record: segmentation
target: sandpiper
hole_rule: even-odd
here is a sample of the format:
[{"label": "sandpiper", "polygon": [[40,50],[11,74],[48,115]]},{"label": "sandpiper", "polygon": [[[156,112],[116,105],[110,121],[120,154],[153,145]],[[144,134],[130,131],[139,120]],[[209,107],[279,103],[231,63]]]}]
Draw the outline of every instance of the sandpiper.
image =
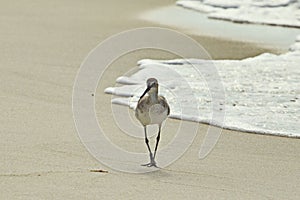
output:
[{"label": "sandpiper", "polygon": [[[163,122],[168,116],[170,112],[170,109],[168,104],[166,100],[163,96],[159,96],[158,93],[158,81],[154,78],[149,78],[147,81],[147,87],[143,94],[141,96],[139,100],[135,111],[135,115],[136,117],[144,127],[145,138],[145,142],[147,146],[150,156],[150,163],[142,165],[144,166],[153,167],[151,166],[157,167],[156,165],[155,158],[159,141],[160,139],[161,127]],[[159,131],[156,139],[156,143],[154,153],[153,155],[152,153],[147,136],[146,126],[153,124],[158,124]],[[147,94],[148,92],[148,96],[144,96]]]}]

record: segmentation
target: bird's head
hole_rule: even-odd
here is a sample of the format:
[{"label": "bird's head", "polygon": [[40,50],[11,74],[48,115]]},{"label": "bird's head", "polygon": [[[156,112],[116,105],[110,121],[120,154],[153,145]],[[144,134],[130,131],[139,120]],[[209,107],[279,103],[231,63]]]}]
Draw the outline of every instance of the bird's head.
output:
[{"label": "bird's head", "polygon": [[158,87],[158,83],[157,79],[153,78],[149,78],[148,80],[147,78],[147,87],[146,89],[140,98],[141,98],[147,93],[153,92],[157,93]]}]

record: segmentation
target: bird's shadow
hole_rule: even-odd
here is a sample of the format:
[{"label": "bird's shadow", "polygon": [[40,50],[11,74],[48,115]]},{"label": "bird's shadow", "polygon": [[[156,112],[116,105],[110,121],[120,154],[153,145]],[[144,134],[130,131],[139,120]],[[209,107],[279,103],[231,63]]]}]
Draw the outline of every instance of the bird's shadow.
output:
[{"label": "bird's shadow", "polygon": [[159,178],[166,177],[170,177],[173,175],[168,171],[167,171],[162,168],[158,167],[158,170],[150,172],[145,173],[144,175],[145,175],[152,178]]}]

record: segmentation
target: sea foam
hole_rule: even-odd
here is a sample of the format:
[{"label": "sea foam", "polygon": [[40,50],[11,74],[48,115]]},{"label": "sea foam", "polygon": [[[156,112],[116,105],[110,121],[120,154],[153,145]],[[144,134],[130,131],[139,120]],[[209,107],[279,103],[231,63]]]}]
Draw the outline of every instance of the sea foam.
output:
[{"label": "sea foam", "polygon": [[[160,94],[165,96],[170,105],[172,118],[206,123],[230,129],[263,134],[267,134],[294,137],[300,137],[300,90],[299,86],[300,74],[300,50],[298,37],[295,44],[291,46],[290,51],[281,55],[276,55],[267,53],[251,58],[240,60],[210,60],[188,59],[164,60],[140,60],[138,63],[139,70],[131,76],[124,76],[117,79],[117,82],[123,86],[106,88],[105,92],[111,94],[119,96],[112,99],[112,103],[129,106],[130,108],[135,109],[139,97],[143,92],[145,88],[145,82],[147,78],[152,77],[157,78],[160,84]],[[210,77],[206,74],[200,73],[205,69],[209,70],[212,67],[217,69],[218,74],[222,81],[216,85],[224,90],[225,100],[216,96],[212,97],[211,92],[219,88],[212,88],[207,83]],[[225,118],[220,121],[220,118],[214,119],[213,114],[221,114],[225,112]],[[213,102],[217,102],[220,107],[213,106]],[[224,105],[225,110],[222,109]]]},{"label": "sea foam", "polygon": [[251,0],[242,0],[244,1],[234,0],[227,1],[219,0],[179,0],[176,4],[183,7],[207,13],[209,18],[226,20],[235,22],[244,23],[266,24],[271,25],[293,27],[300,28],[300,5],[299,1],[293,0],[263,0],[259,1]]}]

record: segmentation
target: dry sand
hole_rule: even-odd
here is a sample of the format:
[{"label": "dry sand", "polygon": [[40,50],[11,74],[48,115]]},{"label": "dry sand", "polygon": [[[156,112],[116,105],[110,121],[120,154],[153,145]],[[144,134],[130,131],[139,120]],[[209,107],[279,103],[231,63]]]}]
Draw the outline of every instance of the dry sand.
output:
[{"label": "dry sand", "polygon": [[[205,160],[198,160],[198,150],[208,126],[199,124],[198,134],[188,151],[178,160],[167,168],[156,172],[138,175],[118,172],[110,169],[96,161],[86,150],[79,140],[73,121],[71,104],[72,90],[75,77],[81,63],[90,50],[107,37],[126,29],[155,25],[135,19],[135,14],[144,10],[172,3],[175,1],[167,0],[154,2],[149,0],[139,1],[135,0],[125,1],[62,1],[58,0],[48,1],[2,1],[0,9],[0,77],[1,83],[0,95],[1,99],[0,108],[1,113],[0,120],[0,199],[297,199],[300,195],[300,140],[286,138],[243,133],[224,130],[217,145]],[[103,126],[118,135],[123,135],[115,126],[111,113],[110,96],[102,93],[103,89],[114,84],[115,78],[129,71],[138,59],[148,57],[162,59],[173,57],[169,55],[140,52],[115,63],[106,71],[105,78],[101,80],[97,93],[97,112]],[[202,43],[215,58],[241,58],[258,54],[264,51],[272,51],[248,44],[198,36],[194,38]],[[122,145],[127,146],[136,145],[141,149],[146,150],[142,140],[132,141],[115,138]],[[169,119],[163,132],[166,136],[177,127],[179,121]],[[91,173],[89,169],[104,169],[109,173]],[[118,67],[122,60],[123,68]],[[224,48],[231,50],[223,52]]]}]

